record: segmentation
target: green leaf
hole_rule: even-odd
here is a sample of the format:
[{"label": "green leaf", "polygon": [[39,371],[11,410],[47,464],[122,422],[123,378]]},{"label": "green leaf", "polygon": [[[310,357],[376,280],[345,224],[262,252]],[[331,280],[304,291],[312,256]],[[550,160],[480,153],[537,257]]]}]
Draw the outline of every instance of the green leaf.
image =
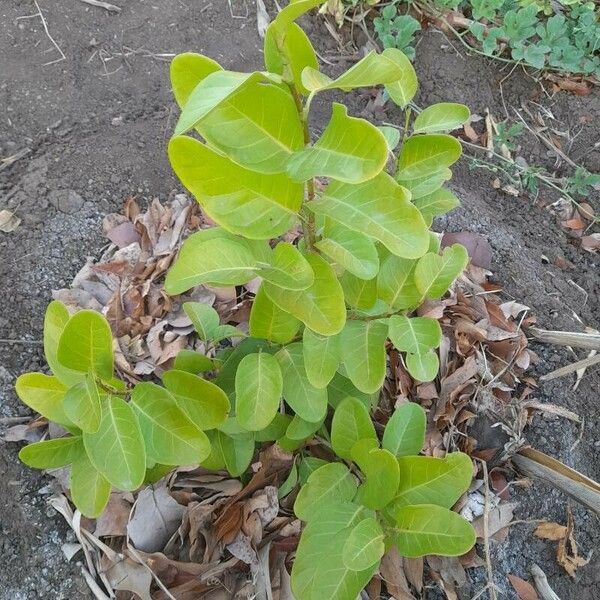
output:
[{"label": "green leaf", "polygon": [[439,103],[430,106],[423,110],[415,119],[413,126],[413,133],[429,133],[448,132],[461,126],[469,120],[470,116],[470,111],[465,105],[453,103]]},{"label": "green leaf", "polygon": [[294,462],[286,480],[282,483],[278,490],[278,499],[280,500],[289,494],[296,486],[298,482],[298,469],[296,463]]},{"label": "green leaf", "polygon": [[216,450],[223,458],[225,466],[230,475],[234,477],[238,477],[246,471],[252,460],[255,448],[254,438],[251,434],[231,436],[218,430],[214,432],[214,437],[211,441]]},{"label": "green leaf", "polygon": [[331,120],[320,138],[313,146],[294,152],[287,164],[287,173],[295,181],[303,182],[315,176],[328,177],[348,183],[359,183],[371,179],[381,172],[387,161],[388,150],[385,138],[381,131],[366,120],[348,116],[346,106],[334,102]]},{"label": "green leaf", "polygon": [[92,464],[86,454],[82,453],[72,464],[70,478],[70,492],[71,498],[77,509],[85,516],[92,519],[97,518],[103,512],[109,501],[111,490],[111,485],[99,472]]},{"label": "green leaf", "polygon": [[271,422],[263,429],[255,433],[255,441],[259,443],[271,441],[275,441],[285,436],[287,428],[292,420],[292,416],[282,413],[277,413]]},{"label": "green leaf", "polygon": [[240,329],[236,327],[229,324],[224,324],[218,326],[213,332],[212,343],[217,344],[226,339],[241,337],[240,338],[246,337],[246,334]]},{"label": "green leaf", "polygon": [[64,398],[67,388],[59,381],[57,377],[45,375],[45,374],[32,372],[23,374],[16,379],[15,390],[20,400],[36,412],[50,420],[59,424],[69,426],[73,425],[71,421],[65,413],[63,403]]},{"label": "green leaf", "polygon": [[386,50],[380,54],[372,51],[357,63],[336,79],[332,80],[322,73],[310,67],[305,68],[302,73],[302,82],[305,88],[312,92],[316,92],[333,89],[340,89],[344,91],[349,91],[358,87],[371,87],[381,84],[390,84],[402,80],[406,72],[405,66],[400,63],[396,54]]},{"label": "green leaf", "polygon": [[320,389],[326,388],[334,376],[341,359],[341,349],[339,339],[339,335],[329,336],[322,336],[314,332],[307,327],[303,331],[303,344],[302,344],[305,368],[308,380],[313,386]]},{"label": "green leaf", "polygon": [[60,337],[70,317],[68,310],[65,305],[58,301],[52,301],[47,307],[44,320],[44,333],[43,337],[45,358],[50,368],[56,377],[68,387],[82,380],[83,376],[81,372],[72,370],[67,368],[58,361],[57,354]]},{"label": "green leaf", "polygon": [[281,309],[288,312],[301,321],[312,330],[322,335],[336,335],[344,326],[346,315],[342,289],[332,268],[324,259],[315,254],[307,254],[306,258],[314,273],[314,283],[308,288],[301,291],[286,290],[267,282],[263,282],[264,291],[270,299]]},{"label": "green leaf", "polygon": [[202,353],[185,349],[178,352],[172,367],[176,370],[185,371],[196,374],[203,372],[214,370],[215,366],[213,361]]},{"label": "green leaf", "polygon": [[442,338],[442,332],[439,322],[435,319],[424,317],[416,317],[410,318],[403,315],[393,315],[389,320],[389,336],[396,349],[403,352],[407,352],[415,354],[423,353],[433,348],[437,348],[441,344]]},{"label": "green leaf", "polygon": [[170,67],[170,77],[173,93],[177,102],[180,107],[184,105],[197,85],[210,74],[216,71],[222,70],[219,64],[206,56],[195,53],[188,52],[179,54],[173,58]]},{"label": "green leaf", "polygon": [[305,368],[302,343],[293,343],[281,349],[276,355],[283,377],[283,397],[296,414],[303,419],[310,422],[316,422],[324,418],[327,408],[327,390],[313,387],[308,379]]},{"label": "green leaf", "polygon": [[399,469],[397,460],[393,454],[387,450],[371,446],[374,440],[368,439],[362,439],[352,448],[352,459],[358,464],[366,479],[359,489],[357,499],[361,503],[368,508],[378,510],[384,508],[395,496],[399,481]]},{"label": "green leaf", "polygon": [[289,424],[286,431],[285,436],[287,439],[295,441],[303,441],[311,437],[323,426],[324,418],[316,422],[310,422],[303,419],[296,415],[295,415]]},{"label": "green leaf", "polygon": [[138,422],[131,406],[123,400],[117,397],[111,396],[103,406],[102,418],[99,429],[94,433],[88,433],[84,432],[83,436],[86,452],[94,467],[117,489],[125,491],[132,491],[138,488],[144,480],[146,469],[146,459],[144,443]]},{"label": "green leaf", "polygon": [[84,381],[76,384],[67,390],[63,402],[64,410],[68,418],[79,428],[83,431],[90,433],[97,431],[100,425],[102,409],[100,392],[94,374],[90,372],[86,376]]},{"label": "green leaf", "polygon": [[274,23],[278,30],[285,30],[298,18],[310,10],[324,3],[327,0],[292,0],[286,7],[281,10],[274,21]]},{"label": "green leaf", "polygon": [[101,379],[110,380],[113,374],[112,334],[107,321],[98,313],[92,310],[81,310],[72,317],[66,324],[60,339],[57,354],[58,361],[67,368],[86,373],[93,370]]},{"label": "green leaf", "polygon": [[299,465],[299,479],[301,484],[304,485],[312,473],[322,466],[329,464],[328,461],[314,457],[310,456],[304,456],[301,461]]},{"label": "green leaf", "polygon": [[22,448],[19,453],[19,459],[25,464],[30,467],[38,469],[54,469],[63,467],[72,464],[84,451],[81,436],[69,436],[30,444]]},{"label": "green leaf", "polygon": [[194,425],[178,407],[174,398],[167,390],[153,383],[145,382],[136,385],[132,392],[132,405],[136,414],[145,443],[147,457],[151,460],[166,465],[192,465],[199,464],[209,456],[211,450],[209,441],[205,434]]},{"label": "green leaf", "polygon": [[383,436],[382,443],[382,447],[390,452],[396,457],[400,457],[418,454],[422,449],[425,441],[426,421],[426,416],[425,412],[421,406],[415,403],[409,402],[397,408],[386,425]]},{"label": "green leaf", "polygon": [[[222,286],[242,285],[248,282],[256,276],[257,266],[257,260],[244,240],[231,237],[224,237],[216,239],[206,239],[205,230],[188,237],[184,242],[175,263],[168,272],[165,283],[165,290],[171,295],[177,295],[201,284],[217,283]],[[197,332],[202,336],[207,333],[206,326],[216,327],[218,323],[214,324],[214,316],[210,312],[211,306],[206,309],[202,309],[202,314],[195,315],[194,325],[198,324],[200,328]]]},{"label": "green leaf", "polygon": [[288,242],[279,242],[273,251],[271,264],[267,267],[261,268],[258,273],[264,280],[278,287],[294,291],[299,291],[304,290],[311,286],[314,282],[314,275],[311,266],[297,248]]},{"label": "green leaf", "polygon": [[215,109],[196,125],[197,130],[210,146],[224,153],[233,161],[243,167],[262,173],[272,174],[285,172],[287,162],[294,152],[304,145],[304,134],[295,102],[289,91],[274,85],[256,81],[251,81],[218,105]]},{"label": "green leaf", "polygon": [[396,127],[388,126],[379,126],[378,128],[383,134],[386,140],[389,152],[393,152],[398,145],[400,141],[400,131]]},{"label": "green leaf", "polygon": [[376,444],[378,443],[377,436],[369,413],[363,402],[352,397],[348,397],[341,402],[335,410],[331,426],[331,442],[334,452],[341,458],[348,460],[352,460],[352,449],[358,441],[365,439],[373,440]]},{"label": "green leaf", "polygon": [[232,233],[242,235],[252,239],[270,239],[281,235],[289,230],[294,223],[303,198],[303,186],[293,182],[284,174],[263,174],[245,169],[212,150],[197,140],[183,135],[172,139],[169,144],[169,156],[173,169],[185,187],[192,193],[211,219]]},{"label": "green leaf", "polygon": [[355,524],[364,518],[364,508],[348,502],[343,502],[319,511],[316,517],[307,525],[302,533],[292,570],[291,584],[294,597],[303,600],[321,600],[325,598],[333,600],[347,600],[357,598],[376,571],[377,565],[362,571],[354,571],[345,566],[343,558],[343,550]]},{"label": "green leaf", "polygon": [[418,82],[416,73],[409,59],[401,50],[394,48],[387,48],[384,52],[390,60],[394,60],[401,71],[401,76],[394,81],[385,84],[385,88],[392,101],[403,109],[407,107],[416,94],[418,87]]},{"label": "green leaf", "polygon": [[363,520],[353,528],[344,545],[343,550],[343,560],[346,567],[354,571],[361,571],[378,564],[385,552],[384,533],[376,519],[371,517]]},{"label": "green leaf", "polygon": [[462,151],[461,143],[453,137],[448,135],[418,135],[410,137],[404,144],[399,158],[397,180],[410,180],[428,177],[437,174],[452,165],[460,158]]},{"label": "green leaf", "polygon": [[354,185],[333,181],[326,187],[321,198],[308,204],[309,208],[317,214],[324,215],[351,229],[375,238],[382,243],[394,254],[407,258],[418,258],[426,252],[428,244],[428,234],[426,225],[419,211],[411,202],[409,193],[385,173],[381,173],[376,177],[364,183]]},{"label": "green leaf", "polygon": [[350,380],[338,372],[330,383],[327,388],[328,398],[328,402],[334,409],[338,407],[343,400],[348,397],[352,397],[358,399],[368,410],[378,397],[378,394],[366,394],[357,389]]},{"label": "green leaf", "polygon": [[458,243],[444,249],[442,256],[431,253],[425,255],[420,259],[415,268],[414,278],[416,286],[420,293],[424,296],[435,299],[441,298],[447,291],[456,278],[459,276],[467,265],[469,260],[468,254],[465,248]]},{"label": "green leaf", "polygon": [[[184,302],[183,308],[188,318],[191,320],[195,330],[203,341],[210,341],[216,328],[219,326],[220,320],[219,315],[213,307],[207,304],[198,302]],[[198,259],[200,260],[205,257],[199,253]]]},{"label": "green leaf", "polygon": [[458,198],[449,190],[445,188],[440,188],[429,194],[413,200],[428,224],[431,225],[434,217],[444,214],[461,204]]},{"label": "green leaf", "polygon": [[445,556],[459,556],[469,551],[477,539],[472,525],[459,515],[445,508],[433,505],[420,505],[418,506],[406,506],[400,509],[396,515],[396,525],[393,540],[401,555],[408,558],[415,558],[430,554]]},{"label": "green leaf", "polygon": [[265,34],[264,47],[265,66],[269,72],[281,75],[286,82],[293,83],[297,90],[306,96],[308,92],[301,83],[301,71],[306,67],[318,68],[318,60],[311,42],[300,26],[295,23],[290,23],[286,30],[280,31],[277,23],[272,23],[267,29]]},{"label": "green leaf", "polygon": [[215,384],[195,375],[182,371],[170,370],[162,374],[162,380],[166,388],[175,398],[177,405],[196,427],[202,430],[212,429],[224,422],[230,409],[230,403],[224,391]]},{"label": "green leaf", "polygon": [[292,340],[298,332],[301,322],[295,317],[286,311],[282,310],[274,303],[270,299],[265,292],[263,284],[257,291],[250,313],[249,327],[250,335],[267,339],[273,342],[283,344]]},{"label": "green leaf", "polygon": [[361,310],[368,310],[374,307],[377,300],[377,281],[375,278],[368,280],[360,279],[349,272],[344,272],[339,279],[341,285],[343,290],[346,303],[351,306]]},{"label": "green leaf", "polygon": [[433,381],[437,375],[439,370],[439,359],[436,353],[432,351],[427,351],[427,352],[416,354],[407,353],[406,358],[406,367],[411,376],[417,380],[423,382]]},{"label": "green leaf", "polygon": [[357,484],[349,468],[340,463],[328,463],[315,471],[310,475],[306,484],[301,488],[294,505],[294,511],[297,517],[305,521],[309,521],[321,511],[330,506],[345,502],[351,502],[357,490]]},{"label": "green leaf", "polygon": [[[429,195],[440,188],[444,183],[452,178],[452,171],[446,167],[432,174],[417,178],[404,180],[396,175],[396,180],[411,193],[412,200],[416,205],[416,200]],[[427,214],[423,212],[427,222]]]},{"label": "green leaf", "polygon": [[473,476],[471,457],[463,453],[457,452],[449,454],[443,459],[425,456],[405,456],[398,458],[400,481],[397,492],[389,509],[394,515],[398,509],[409,505],[424,504],[433,504],[447,508],[451,508],[469,487]]},{"label": "green leaf", "polygon": [[341,334],[342,361],[351,381],[360,390],[369,394],[378,391],[381,387],[385,378],[386,362],[385,343],[388,331],[387,323],[376,320],[366,321],[348,320]]},{"label": "green leaf", "polygon": [[421,303],[422,296],[417,289],[414,280],[414,272],[417,264],[417,260],[401,258],[394,255],[390,254],[381,259],[381,266],[377,278],[377,296],[395,310],[412,308]]},{"label": "green leaf", "polygon": [[369,237],[340,225],[334,225],[326,229],[325,236],[315,244],[322,253],[358,278],[366,280],[372,279],[376,276],[379,269],[379,261],[376,247]]},{"label": "green leaf", "polygon": [[268,426],[275,416],[279,408],[283,389],[283,382],[281,370],[275,357],[266,353],[254,353],[246,356],[242,359],[238,367],[235,378],[236,392],[236,418],[242,427],[250,431],[259,431]]}]

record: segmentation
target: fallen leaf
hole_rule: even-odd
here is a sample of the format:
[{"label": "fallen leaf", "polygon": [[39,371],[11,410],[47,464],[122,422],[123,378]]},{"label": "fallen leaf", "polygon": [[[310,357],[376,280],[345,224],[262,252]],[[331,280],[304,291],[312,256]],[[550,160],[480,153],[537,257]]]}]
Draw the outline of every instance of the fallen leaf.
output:
[{"label": "fallen leaf", "polygon": [[104,554],[102,561],[103,571],[113,589],[133,592],[142,600],[152,600],[150,593],[150,588],[153,580],[152,575],[147,568],[134,561],[129,558],[125,558],[114,563],[111,563]]},{"label": "fallen leaf", "polygon": [[535,530],[533,534],[540,538],[555,541],[557,541],[565,538],[567,534],[567,530],[566,526],[553,522],[548,522],[540,524]]},{"label": "fallen leaf", "polygon": [[466,249],[473,264],[486,269],[490,269],[492,261],[492,250],[490,245],[486,238],[481,235],[467,231],[453,233],[444,233],[441,243],[441,247],[444,248],[456,243],[463,245]]},{"label": "fallen leaf", "polygon": [[507,577],[515,590],[520,600],[539,600],[539,597],[535,589],[531,584],[517,576],[510,574]]},{"label": "fallen leaf", "polygon": [[132,506],[132,504],[125,498],[131,494],[118,493],[113,492],[110,497],[107,507],[97,520],[94,534],[96,537],[119,536],[123,536],[127,535],[127,526]]},{"label": "fallen leaf", "polygon": [[0,211],[0,231],[5,233],[9,233],[14,231],[21,224],[21,219],[14,214],[10,211],[5,209]]},{"label": "fallen leaf", "polygon": [[583,236],[580,238],[581,246],[583,249],[589,252],[596,252],[600,251],[600,233],[594,233],[589,235]]},{"label": "fallen leaf", "polygon": [[410,590],[407,578],[404,570],[405,566],[403,557],[401,557],[396,547],[392,546],[382,559],[380,566],[380,574],[386,586],[387,592],[397,600],[414,600],[414,597]]}]

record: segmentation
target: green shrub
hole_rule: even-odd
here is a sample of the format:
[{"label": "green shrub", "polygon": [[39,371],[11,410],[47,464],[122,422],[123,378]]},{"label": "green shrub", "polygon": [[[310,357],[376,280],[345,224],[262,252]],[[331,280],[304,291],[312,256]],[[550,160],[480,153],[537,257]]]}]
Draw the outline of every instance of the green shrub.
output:
[{"label": "green shrub", "polygon": [[[425,299],[442,297],[468,262],[466,250],[457,244],[440,252],[438,237],[428,230],[434,217],[458,205],[456,197],[443,186],[462,150],[458,141],[445,133],[470,118],[465,106],[441,103],[424,110],[415,120],[395,159],[392,152],[399,141],[398,132],[348,115],[344,105],[333,104],[331,120],[320,138],[312,144],[307,121],[313,96],[326,90],[384,85],[396,104],[405,109],[417,90],[417,79],[409,60],[397,48],[370,54],[335,80],[320,72],[313,46],[294,20],[323,0],[295,0],[271,24],[265,36],[265,71],[238,73],[224,70],[208,57],[184,53],[173,60],[171,71],[174,94],[182,110],[168,153],[175,172],[218,226],[195,233],[186,240],[164,284],[168,294],[178,294],[200,284],[231,287],[262,277],[251,311],[248,334],[221,322],[213,307],[191,302],[184,307],[212,357],[187,350],[180,353],[160,384],[145,381],[129,389],[113,375],[112,336],[104,317],[87,309],[70,316],[62,303],[51,302],[45,318],[44,349],[53,375],[23,374],[15,385],[20,398],[38,413],[63,426],[71,435],[26,446],[19,455],[28,466],[47,469],[71,465],[71,495],[76,506],[90,518],[102,513],[112,488],[131,491],[175,465],[201,464],[239,476],[249,468],[257,443],[276,442],[285,450],[299,452],[299,459],[279,493],[285,495],[301,484],[293,510],[306,523],[292,572],[292,586],[297,600],[329,598],[353,600],[376,571],[383,553],[394,544],[404,556],[464,554],[476,541],[471,525],[450,509],[471,484],[472,466],[469,457],[457,451],[443,459],[421,456],[427,417],[417,404],[404,404],[393,413],[380,440],[370,415],[385,379],[387,339],[403,354],[408,371],[421,382],[436,378],[441,330],[437,320],[409,316]],[[330,450],[331,463],[311,458],[306,442],[312,438]],[[220,343],[231,337],[243,338],[234,348]]]}]

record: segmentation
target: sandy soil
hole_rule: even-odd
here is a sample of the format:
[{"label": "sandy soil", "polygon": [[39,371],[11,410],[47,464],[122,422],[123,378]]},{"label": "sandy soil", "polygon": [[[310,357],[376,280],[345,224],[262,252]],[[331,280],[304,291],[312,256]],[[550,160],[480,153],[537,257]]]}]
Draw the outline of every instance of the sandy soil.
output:
[{"label": "sandy soil", "polygon": [[[22,158],[0,172],[0,208],[13,210],[23,220],[16,232],[0,236],[0,417],[29,414],[12,393],[13,380],[22,372],[44,368],[40,343],[43,312],[53,290],[66,285],[89,255],[96,255],[103,243],[99,230],[103,215],[119,209],[126,195],[164,199],[179,189],[166,160],[165,147],[176,115],[168,84],[168,63],[157,55],[192,50],[208,54],[232,70],[260,68],[261,44],[254,21],[254,2],[233,1],[234,18],[225,0],[114,0],[124,8],[118,15],[74,0],[38,0],[51,33],[66,59],[46,66],[61,56],[46,36],[39,17],[23,18],[38,12],[33,0],[3,0],[0,6],[0,98],[0,158],[26,151]],[[582,329],[574,314],[586,325],[600,329],[600,258],[577,249],[557,225],[553,216],[524,198],[509,197],[492,189],[490,173],[471,169],[466,158],[458,167],[453,185],[464,205],[437,225],[450,231],[471,230],[486,236],[494,251],[493,271],[509,296],[531,307],[543,328]],[[15,600],[46,598],[71,600],[90,597],[76,564],[67,564],[60,545],[70,537],[47,503],[49,479],[19,466],[16,443],[0,445],[0,598]],[[503,103],[498,83],[509,74],[490,62],[458,54],[443,35],[430,30],[420,38],[417,65],[422,85],[417,101],[420,105],[448,99],[469,104],[473,113],[484,114],[486,107],[502,119],[505,109],[533,99],[551,110],[556,118],[555,128],[579,134],[569,149],[569,155],[592,171],[600,171],[599,130],[600,99],[597,94],[584,98],[563,94],[553,97],[543,94],[538,83],[517,69],[503,84]],[[600,417],[597,397],[600,380],[598,372],[589,374],[575,393],[570,380],[556,380],[543,386],[537,399],[558,403],[586,417],[586,430],[577,448],[570,451],[580,431],[569,422],[537,416],[528,431],[529,443],[600,480]],[[534,538],[531,525],[515,525],[507,541],[492,548],[497,582],[507,591],[506,598],[516,598],[506,579],[507,572],[527,577],[529,565],[535,561],[543,567],[560,597],[590,600],[600,598],[600,563],[597,556],[571,580],[555,562],[553,545]],[[538,484],[516,493],[518,519],[564,519],[567,500],[562,494]],[[596,547],[600,532],[597,517],[574,505],[576,533],[583,555]],[[536,369],[539,375],[574,359],[566,350],[534,346],[542,360]],[[545,148],[532,139],[527,141],[522,155],[530,164],[553,166]],[[318,21],[307,22],[320,51],[331,52],[335,44]],[[357,95],[349,98],[353,114],[359,115],[367,106],[367,97]],[[473,574],[472,589],[462,591],[469,599],[484,581],[482,572]],[[321,130],[328,115],[316,105],[314,131]],[[555,258],[568,259],[574,266],[565,270],[555,266]],[[597,120],[583,126],[581,118],[595,115]],[[400,115],[390,109],[386,119],[396,121]],[[431,589],[426,598],[439,597]]]}]

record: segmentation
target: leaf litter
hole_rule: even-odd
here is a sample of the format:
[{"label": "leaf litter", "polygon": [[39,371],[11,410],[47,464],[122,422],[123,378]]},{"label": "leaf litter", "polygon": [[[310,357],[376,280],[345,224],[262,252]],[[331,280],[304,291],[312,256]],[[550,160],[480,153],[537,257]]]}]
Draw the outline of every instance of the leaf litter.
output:
[{"label": "leaf litter", "polygon": [[[54,473],[64,492],[50,501],[74,530],[79,544],[63,550],[68,558],[83,550],[83,575],[98,599],[116,593],[116,598],[129,598],[131,592],[143,600],[207,598],[256,598],[291,600],[289,571],[302,526],[292,510],[297,484],[278,499],[278,489],[286,480],[294,464],[292,456],[274,445],[262,449],[245,484],[225,473],[190,467],[175,469],[159,482],[132,493],[113,493],[105,513],[94,523],[73,512],[66,497],[67,473]],[[419,402],[429,413],[424,453],[440,457],[457,448],[488,464],[490,489],[483,493],[488,482],[478,470],[471,488],[454,508],[473,522],[481,540],[484,535],[483,519],[487,519],[487,535],[498,541],[506,539],[516,505],[510,499],[505,462],[526,444],[523,431],[535,411],[546,411],[576,421],[579,416],[561,407],[535,401],[536,381],[526,371],[539,359],[529,347],[525,330],[536,323],[527,306],[502,297],[501,286],[492,281],[490,246],[484,238],[468,231],[445,235],[441,245],[459,242],[467,247],[472,261],[447,298],[423,303],[417,314],[438,319],[444,335],[440,351],[440,375],[435,382],[423,383],[411,378],[399,353],[391,349],[387,379],[373,417],[383,427],[397,405],[411,401]],[[134,198],[127,199],[123,214],[108,215],[102,227],[110,244],[98,260],[89,259],[68,288],[53,293],[73,311],[89,307],[106,315],[114,334],[116,365],[122,377],[132,383],[162,375],[182,348],[208,352],[181,306],[188,299],[214,306],[223,322],[246,328],[256,281],[241,288],[212,289],[201,285],[180,296],[167,296],[162,282],[184,239],[191,233],[214,224],[182,193],[163,205],[155,199],[144,213]],[[467,580],[465,569],[485,566],[485,560],[474,550],[459,558],[435,557],[404,559],[390,551],[369,588],[375,598],[383,586],[399,600],[419,597],[426,578],[433,580],[449,599],[456,598]],[[572,531],[559,541],[558,561],[570,572],[586,563],[578,554]],[[18,425],[8,430],[4,439],[41,439],[47,420],[40,418],[28,425]],[[325,456],[328,450],[314,440],[308,445],[314,456]]]}]

